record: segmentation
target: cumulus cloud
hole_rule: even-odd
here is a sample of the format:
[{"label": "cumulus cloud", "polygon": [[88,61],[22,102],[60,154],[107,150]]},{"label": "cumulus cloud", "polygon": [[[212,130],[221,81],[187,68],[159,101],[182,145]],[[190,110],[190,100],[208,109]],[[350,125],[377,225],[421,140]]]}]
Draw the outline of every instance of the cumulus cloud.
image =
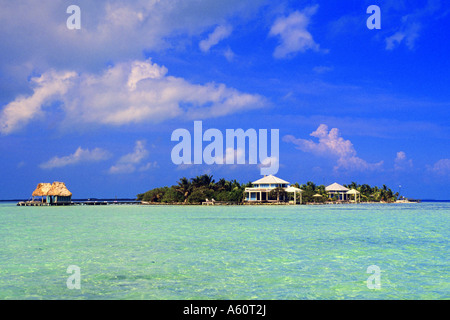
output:
[{"label": "cumulus cloud", "polygon": [[27,123],[37,114],[43,114],[45,105],[58,101],[62,103],[61,109],[65,111],[68,126],[77,123],[89,123],[113,125],[121,125],[135,123],[151,122],[155,123],[178,117],[190,119],[200,119],[223,116],[244,110],[263,107],[266,103],[264,98],[258,95],[242,93],[235,89],[227,87],[223,84],[210,83],[204,84],[193,84],[182,78],[167,75],[168,71],[164,66],[160,66],[149,59],[145,61],[138,60],[130,62],[121,63],[109,68],[99,75],[90,73],[77,74],[73,72],[57,73],[52,71],[44,74],[38,79],[32,80],[37,83],[34,94],[29,97],[19,97],[7,105],[0,116],[1,132],[5,134],[11,133]]},{"label": "cumulus cloud", "polygon": [[223,53],[225,58],[230,62],[234,60],[235,56],[236,56],[234,52],[228,47]]},{"label": "cumulus cloud", "polygon": [[76,72],[60,72],[50,71],[38,77],[35,77],[31,79],[30,83],[33,88],[33,94],[27,97],[20,96],[6,105],[0,114],[0,133],[4,134],[8,134],[19,129],[34,118],[40,115],[43,106],[50,103],[56,99],[60,99],[68,90],[72,84],[72,79],[76,77]]},{"label": "cumulus cloud", "polygon": [[441,159],[434,164],[435,165],[429,166],[427,167],[427,171],[428,171],[437,175],[445,177],[450,177],[450,159]]},{"label": "cumulus cloud", "polygon": [[333,67],[323,66],[317,66],[313,68],[313,71],[318,74],[323,74],[333,71]]},{"label": "cumulus cloud", "polygon": [[310,23],[310,19],[316,12],[319,6],[309,7],[302,11],[295,11],[286,17],[282,17],[277,19],[272,26],[268,36],[278,36],[280,39],[280,43],[276,48],[273,54],[275,58],[287,58],[298,52],[304,52],[307,50],[320,51],[320,46],[314,41],[313,37],[307,28]]},{"label": "cumulus cloud", "polygon": [[246,157],[245,150],[241,148],[236,148],[228,147],[230,148],[226,148],[224,154],[219,150],[220,154],[214,157],[212,162],[216,164],[231,164],[233,165],[237,163],[244,164]]},{"label": "cumulus cloud", "polygon": [[260,164],[258,164],[258,168],[262,169],[265,168],[279,168],[280,164],[279,162],[279,158],[274,156],[270,156],[272,157],[266,157],[265,159],[261,160]]},{"label": "cumulus cloud", "polygon": [[232,31],[232,27],[229,25],[221,25],[216,27],[214,31],[210,34],[209,35],[207,39],[200,41],[199,46],[202,52],[207,52],[211,49],[210,48],[216,45],[222,40],[230,36],[230,35]]},{"label": "cumulus cloud", "polygon": [[118,160],[116,164],[110,167],[109,173],[114,174],[132,173],[136,171],[144,171],[148,170],[153,167],[157,167],[157,162],[149,162],[142,165],[143,160],[147,158],[149,153],[145,146],[146,142],[142,140],[138,140],[135,144],[134,150],[130,153],[123,156]]},{"label": "cumulus cloud", "polygon": [[136,61],[132,64],[130,76],[129,74],[127,85],[130,91],[134,91],[138,82],[142,80],[149,79],[159,79],[165,76],[168,70],[163,66],[159,66],[156,64],[152,64],[149,60],[148,62],[142,61]]},{"label": "cumulus cloud", "polygon": [[56,156],[45,162],[39,166],[43,169],[50,169],[64,167],[69,165],[73,165],[81,163],[90,162],[97,162],[106,160],[110,158],[111,154],[107,151],[100,148],[96,148],[92,150],[86,149],[80,147],[72,154],[67,156],[59,157]]},{"label": "cumulus cloud", "polygon": [[58,68],[61,64],[84,71],[92,71],[111,61],[122,61],[126,59],[136,59],[142,56],[142,51],[159,51],[179,46],[183,44],[178,40],[182,37],[191,37],[200,35],[212,27],[224,23],[231,16],[237,19],[257,10],[265,0],[229,0],[204,1],[170,0],[101,1],[79,0],[76,4],[81,8],[81,30],[67,30],[66,19],[70,16],[65,12],[70,3],[65,4],[60,1],[41,1],[25,0],[17,2],[3,0],[0,13],[0,21],[2,21],[2,31],[0,35],[0,50],[2,58],[0,62],[0,70],[12,63],[19,65],[30,62],[43,68],[48,67]]},{"label": "cumulus cloud", "polygon": [[400,171],[412,168],[413,167],[413,163],[412,159],[407,159],[406,153],[403,151],[398,151],[394,163],[394,168],[396,171]]},{"label": "cumulus cloud", "polygon": [[425,7],[417,9],[407,15],[403,16],[401,20],[402,24],[396,30],[393,34],[385,38],[386,50],[393,50],[398,47],[403,43],[407,46],[408,49],[413,50],[415,47],[416,40],[419,38],[421,32],[424,27],[424,20],[432,15],[438,11],[441,7],[440,1],[428,1]]},{"label": "cumulus cloud", "polygon": [[335,170],[344,169],[346,170],[365,171],[377,170],[381,168],[383,161],[376,163],[370,163],[358,157],[353,145],[350,140],[346,140],[340,136],[340,131],[336,128],[329,130],[327,125],[321,124],[316,130],[310,134],[313,137],[318,138],[319,142],[298,138],[298,139],[291,135],[284,136],[282,141],[292,143],[300,150],[322,156],[329,156],[336,159],[336,164],[334,167]]},{"label": "cumulus cloud", "polygon": [[386,38],[386,50],[392,50],[397,47],[404,41],[406,45],[410,50],[414,49],[416,39],[418,38],[421,27],[420,23],[410,23],[412,24],[407,24],[398,31],[392,35]]}]

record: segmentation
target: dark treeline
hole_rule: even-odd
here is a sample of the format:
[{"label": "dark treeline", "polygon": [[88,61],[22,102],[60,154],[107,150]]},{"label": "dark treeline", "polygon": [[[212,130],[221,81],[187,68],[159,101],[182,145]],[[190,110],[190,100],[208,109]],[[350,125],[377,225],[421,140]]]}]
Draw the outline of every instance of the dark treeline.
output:
[{"label": "dark treeline", "polygon": [[[190,179],[184,177],[179,180],[177,184],[170,187],[159,187],[137,195],[137,200],[142,201],[158,203],[173,203],[196,204],[209,200],[239,203],[243,201],[245,188],[252,186],[251,181],[243,185],[236,180],[226,180],[222,178],[216,182],[211,175],[204,174]],[[398,199],[399,193],[394,193],[385,184],[380,188],[376,186],[372,187],[366,184],[358,184],[354,182],[344,186],[350,189],[357,189],[361,194],[361,202],[394,202]],[[303,190],[302,197],[303,203],[316,202],[325,202],[329,200],[324,185],[317,185],[310,181],[305,184],[301,184],[296,183],[291,185]],[[274,192],[276,196],[285,191],[276,189]],[[292,200],[292,194],[288,194],[285,200]],[[322,195],[322,197],[314,196],[318,194]]]},{"label": "dark treeline", "polygon": [[206,199],[218,201],[233,202],[243,202],[244,193],[245,187],[251,187],[251,183],[241,184],[238,181],[234,180],[229,181],[222,178],[216,182],[211,175],[204,174],[204,175],[189,179],[184,177],[179,180],[177,184],[170,187],[163,187],[150,190],[137,196],[137,200],[150,202],[171,203],[176,203],[197,204],[207,200]]}]

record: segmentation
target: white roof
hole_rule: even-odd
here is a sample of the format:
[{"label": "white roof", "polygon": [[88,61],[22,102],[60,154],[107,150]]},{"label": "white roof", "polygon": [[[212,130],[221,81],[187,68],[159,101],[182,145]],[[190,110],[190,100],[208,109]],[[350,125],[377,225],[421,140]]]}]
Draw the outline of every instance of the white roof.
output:
[{"label": "white roof", "polygon": [[330,185],[325,188],[326,191],[349,191],[349,189],[337,183],[334,183]]},{"label": "white roof", "polygon": [[252,184],[288,184],[290,183],[286,181],[272,175],[268,175],[256,181],[252,182]]},{"label": "white roof", "polygon": [[360,194],[360,192],[355,189],[352,189],[348,191],[347,194]]},{"label": "white roof", "polygon": [[292,186],[291,186],[287,188],[285,188],[286,193],[287,192],[303,192],[303,190]]}]

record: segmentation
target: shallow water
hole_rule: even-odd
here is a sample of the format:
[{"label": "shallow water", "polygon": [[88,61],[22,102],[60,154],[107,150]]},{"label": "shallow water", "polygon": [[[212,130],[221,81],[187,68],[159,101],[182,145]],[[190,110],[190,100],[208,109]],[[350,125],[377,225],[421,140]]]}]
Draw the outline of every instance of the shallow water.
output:
[{"label": "shallow water", "polygon": [[[310,206],[128,206],[17,207],[13,204],[0,204],[0,299],[289,299],[448,299],[450,295],[449,270],[449,203],[421,203],[417,204],[377,204]],[[68,290],[66,282],[70,275],[66,272],[69,265],[77,265],[81,271],[81,289]],[[380,290],[368,289],[366,268],[374,264],[381,269]]]}]

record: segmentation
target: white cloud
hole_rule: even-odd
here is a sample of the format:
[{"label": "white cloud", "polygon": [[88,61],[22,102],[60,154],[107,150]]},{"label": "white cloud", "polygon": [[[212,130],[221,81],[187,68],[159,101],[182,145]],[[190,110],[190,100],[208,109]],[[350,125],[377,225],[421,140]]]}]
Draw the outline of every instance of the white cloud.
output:
[{"label": "white cloud", "polygon": [[402,151],[398,151],[394,162],[394,168],[396,171],[400,171],[412,168],[413,167],[413,163],[412,159],[407,159],[406,153]]},{"label": "white cloud", "polygon": [[424,27],[426,19],[435,14],[441,7],[440,1],[428,1],[426,5],[422,8],[418,8],[409,14],[402,17],[402,24],[392,35],[385,38],[386,46],[386,50],[392,50],[398,47],[403,43],[409,48],[407,49],[414,50],[416,41],[420,36],[421,31]]},{"label": "white cloud", "polygon": [[136,171],[136,170],[140,171],[144,171],[148,170],[152,167],[156,167],[157,163],[155,162],[151,163],[151,162],[141,165],[142,161],[147,158],[149,153],[145,146],[145,141],[141,140],[137,140],[133,152],[125,155],[120,158],[115,165],[111,166],[108,173],[115,174],[132,173]]},{"label": "white cloud", "polygon": [[32,79],[38,84],[33,95],[27,98],[19,97],[7,105],[0,116],[1,132],[5,134],[9,134],[28,122],[37,114],[42,114],[45,106],[57,101],[61,101],[66,118],[64,125],[68,126],[81,123],[89,123],[113,125],[119,125],[150,122],[156,123],[169,119],[180,117],[190,119],[202,119],[222,116],[254,108],[260,108],[266,104],[265,99],[260,96],[240,92],[223,84],[208,83],[203,85],[190,83],[182,78],[167,75],[168,70],[163,66],[158,65],[150,60],[121,63],[109,68],[99,75],[86,73],[77,76],[75,72],[56,73],[52,71],[44,74],[38,79]]},{"label": "white cloud", "polygon": [[72,79],[77,76],[75,72],[60,72],[50,71],[38,77],[32,78],[30,82],[33,87],[33,93],[30,97],[19,96],[13,101],[6,105],[0,114],[0,133],[4,134],[8,134],[19,129],[34,118],[42,114],[42,106],[51,103],[52,100],[59,99],[64,95],[72,84]]},{"label": "white cloud", "polygon": [[386,50],[393,50],[396,46],[397,45],[401,43],[405,37],[406,36],[404,32],[401,32],[399,31],[394,34],[386,38]]},{"label": "white cloud", "polygon": [[318,74],[322,74],[330,72],[333,70],[333,67],[323,66],[317,66],[313,68],[313,71]]},{"label": "white cloud", "polygon": [[260,164],[258,164],[258,168],[262,168],[273,167],[279,168],[279,158],[274,156],[270,157],[266,157],[265,159],[261,160]]},{"label": "white cloud", "polygon": [[81,30],[67,30],[66,20],[69,16],[66,12],[67,5],[59,1],[42,1],[24,0],[20,2],[1,0],[0,20],[2,24],[2,31],[0,35],[0,71],[12,63],[18,65],[30,62],[43,69],[57,68],[63,64],[67,67],[83,71],[97,70],[108,62],[140,58],[143,51],[159,51],[184,45],[179,39],[199,36],[212,27],[219,25],[227,25],[227,19],[232,16],[237,21],[258,9],[266,0],[250,0],[246,1],[236,0],[195,1],[181,0],[143,0],[127,1],[123,0],[103,1],[78,0],[76,4],[81,8]]},{"label": "white cloud", "polygon": [[236,56],[234,52],[228,47],[227,50],[225,50],[223,54],[224,54],[225,58],[230,62],[234,60],[235,56]]},{"label": "white cloud", "polygon": [[142,61],[135,61],[131,68],[131,72],[128,79],[127,85],[131,91],[136,90],[136,86],[139,81],[147,79],[159,79],[165,76],[168,71],[164,66],[159,66],[156,64],[152,64],[149,60],[148,62]]},{"label": "white cloud", "polygon": [[311,140],[302,139],[298,139],[291,135],[284,136],[282,141],[293,143],[299,149],[305,152],[313,153],[322,156],[330,156],[336,160],[335,170],[344,169],[349,170],[364,171],[377,170],[382,168],[383,161],[376,163],[370,163],[358,157],[353,145],[350,140],[346,140],[341,137],[338,129],[336,128],[329,130],[327,125],[321,124],[316,131],[310,134],[310,135],[319,139],[317,143]]},{"label": "white cloud", "polygon": [[241,163],[245,163],[245,150],[241,148],[237,148],[235,149],[231,147],[225,149],[225,154],[221,156],[223,157],[217,156],[213,159],[214,164],[215,163],[220,164],[232,164],[232,167],[235,167],[234,164]]},{"label": "white cloud", "polygon": [[150,170],[152,168],[158,168],[159,166],[157,162],[155,161],[151,162],[149,162],[146,164],[138,168],[138,171],[142,172]]},{"label": "white cloud", "polygon": [[406,24],[401,30],[386,38],[386,50],[393,50],[398,46],[404,41],[406,45],[410,50],[414,49],[416,39],[419,37],[419,32],[422,26],[418,23],[414,23],[410,24]]},{"label": "white cloud", "polygon": [[279,36],[280,40],[280,44],[276,48],[273,54],[275,58],[287,58],[298,52],[304,52],[307,50],[320,51],[320,46],[314,41],[313,37],[307,28],[310,23],[311,16],[315,14],[318,8],[317,4],[316,6],[306,8],[303,12],[296,11],[285,17],[278,18],[273,24],[269,33],[269,36]]},{"label": "white cloud", "polygon": [[230,36],[230,35],[232,31],[232,27],[229,25],[221,25],[216,27],[214,31],[210,34],[209,35],[207,39],[200,41],[199,46],[202,52],[207,52],[211,49],[210,48],[216,45],[222,40]]},{"label": "white cloud", "polygon": [[17,168],[21,168],[25,166],[26,164],[26,162],[25,161],[21,161],[17,164]]},{"label": "white cloud", "polygon": [[428,171],[440,176],[446,177],[450,177],[450,159],[440,159],[440,160],[436,162],[433,166],[428,166],[427,169]]},{"label": "white cloud", "polygon": [[86,149],[80,147],[72,154],[67,156],[59,157],[56,156],[46,162],[41,164],[40,167],[43,169],[49,169],[58,168],[85,162],[97,162],[106,160],[110,158],[111,154],[107,151],[100,148],[96,148],[92,150]]}]

